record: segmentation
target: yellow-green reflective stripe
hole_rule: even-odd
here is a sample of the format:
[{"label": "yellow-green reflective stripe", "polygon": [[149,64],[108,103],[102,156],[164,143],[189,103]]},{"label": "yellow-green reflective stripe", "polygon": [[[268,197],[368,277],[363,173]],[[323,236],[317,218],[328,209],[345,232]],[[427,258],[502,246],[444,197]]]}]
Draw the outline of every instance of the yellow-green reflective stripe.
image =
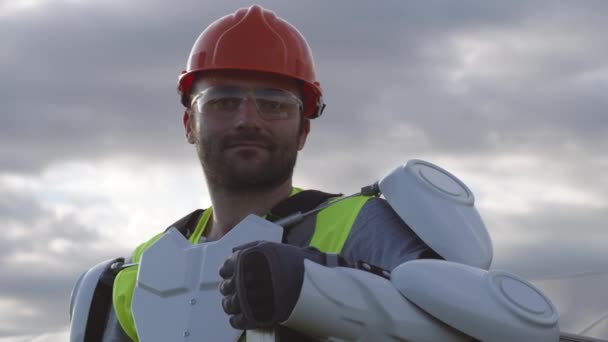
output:
[{"label": "yellow-green reflective stripe", "polygon": [[117,318],[122,328],[129,337],[134,341],[138,341],[138,339],[132,314],[130,310],[133,296],[134,286],[129,286],[130,284],[134,284],[136,279],[138,268],[137,266],[132,266],[119,272],[114,282],[112,298],[113,304]]},{"label": "yellow-green reflective stripe", "polygon": [[[114,281],[113,288],[112,300],[118,322],[129,337],[135,341],[138,341],[135,324],[132,316],[131,307],[135,283],[137,275],[138,266],[132,266],[120,271]],[[139,262],[143,252],[159,239],[161,238],[164,233],[159,233],[146,242],[139,245],[135,250],[132,256],[131,262],[135,263]]]},{"label": "yellow-green reflective stripe", "polygon": [[[356,196],[332,205],[320,211],[317,215],[314,233],[311,240],[310,245],[326,253],[340,253],[346,241],[354,223],[363,205],[372,197],[366,196]],[[330,203],[339,199],[341,198],[331,199]]]},{"label": "yellow-green reflective stripe", "polygon": [[209,208],[205,210],[201,216],[193,233],[189,238],[189,242],[193,244],[194,244],[198,243],[208,224],[207,224],[212,215],[213,210],[211,209],[213,208]]}]

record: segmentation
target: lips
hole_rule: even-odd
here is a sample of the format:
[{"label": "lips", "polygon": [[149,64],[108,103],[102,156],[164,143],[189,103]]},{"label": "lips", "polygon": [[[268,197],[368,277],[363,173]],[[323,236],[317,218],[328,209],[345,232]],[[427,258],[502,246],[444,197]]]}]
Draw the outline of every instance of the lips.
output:
[{"label": "lips", "polygon": [[222,139],[222,145],[225,149],[229,149],[239,147],[252,147],[264,149],[268,150],[272,150],[275,148],[273,140],[271,138],[261,134],[247,133],[242,134],[228,135]]},{"label": "lips", "polygon": [[232,142],[227,145],[227,148],[244,147],[255,147],[267,149],[268,147],[267,145],[258,141],[239,141],[235,142]]}]

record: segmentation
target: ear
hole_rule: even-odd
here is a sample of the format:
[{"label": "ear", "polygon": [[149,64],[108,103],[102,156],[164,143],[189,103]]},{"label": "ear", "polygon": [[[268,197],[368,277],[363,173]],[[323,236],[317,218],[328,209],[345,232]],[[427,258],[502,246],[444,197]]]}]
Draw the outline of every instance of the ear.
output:
[{"label": "ear", "polygon": [[310,131],[310,120],[308,119],[304,119],[302,123],[302,127],[301,127],[298,145],[298,150],[302,150],[303,149],[308,135]]},{"label": "ear", "polygon": [[192,128],[194,123],[191,119],[190,113],[187,109],[186,111],[184,111],[183,119],[183,123],[185,131],[186,138],[188,143],[193,144],[197,143],[196,142],[196,137]]}]

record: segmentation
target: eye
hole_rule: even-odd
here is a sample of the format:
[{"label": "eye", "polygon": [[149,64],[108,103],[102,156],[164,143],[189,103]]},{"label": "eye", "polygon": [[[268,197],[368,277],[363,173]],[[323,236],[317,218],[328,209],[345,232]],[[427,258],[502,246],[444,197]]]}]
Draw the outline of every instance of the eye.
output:
[{"label": "eye", "polygon": [[241,102],[241,98],[231,97],[226,97],[220,98],[210,100],[206,102],[203,108],[204,112],[209,114],[218,113],[227,113],[236,111],[239,107]]},{"label": "eye", "polygon": [[263,112],[268,113],[273,113],[278,111],[282,111],[283,107],[281,102],[265,99],[257,99],[257,101],[258,109]]}]

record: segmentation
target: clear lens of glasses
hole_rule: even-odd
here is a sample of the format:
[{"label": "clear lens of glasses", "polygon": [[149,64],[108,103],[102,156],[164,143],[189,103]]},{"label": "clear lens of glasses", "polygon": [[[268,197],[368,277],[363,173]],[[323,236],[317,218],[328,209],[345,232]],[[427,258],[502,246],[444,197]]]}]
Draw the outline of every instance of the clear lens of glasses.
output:
[{"label": "clear lens of glasses", "polygon": [[302,101],[294,94],[286,90],[274,88],[257,88],[249,89],[233,86],[214,86],[204,90],[193,97],[192,104],[192,109],[197,112],[205,115],[217,117],[230,117],[238,112],[247,97],[253,100],[260,116],[266,120],[281,120],[293,118],[301,113],[303,108]]}]

